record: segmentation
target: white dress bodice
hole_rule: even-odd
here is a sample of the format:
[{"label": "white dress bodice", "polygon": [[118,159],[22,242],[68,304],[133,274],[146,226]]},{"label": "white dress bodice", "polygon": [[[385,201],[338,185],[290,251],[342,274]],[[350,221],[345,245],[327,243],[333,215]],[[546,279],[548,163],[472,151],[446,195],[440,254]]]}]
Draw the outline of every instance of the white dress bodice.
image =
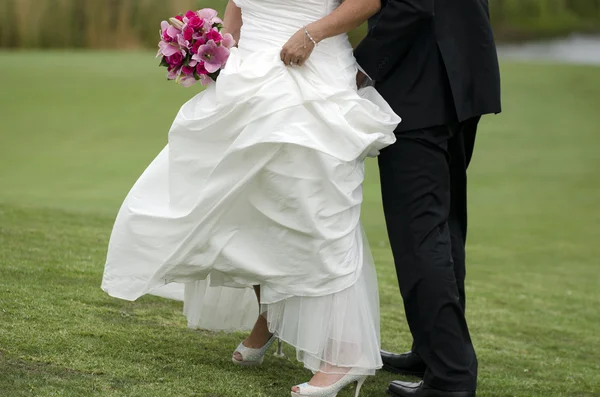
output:
[{"label": "white dress bodice", "polygon": [[[239,48],[242,56],[260,52],[279,52],[292,35],[304,26],[320,19],[329,14],[339,6],[341,0],[236,0],[236,4],[242,9],[242,16],[243,22],[239,44]],[[353,81],[355,69],[355,61],[351,45],[346,34],[342,34],[322,41],[314,50],[307,63],[307,67],[318,69],[319,73],[328,75],[347,84]]]}]

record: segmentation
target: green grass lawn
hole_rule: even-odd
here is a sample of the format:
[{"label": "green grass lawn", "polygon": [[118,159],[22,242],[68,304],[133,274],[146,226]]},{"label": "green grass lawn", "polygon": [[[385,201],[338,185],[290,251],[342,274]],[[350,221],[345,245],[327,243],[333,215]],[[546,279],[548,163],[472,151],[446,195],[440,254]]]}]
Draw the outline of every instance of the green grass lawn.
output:
[{"label": "green grass lawn", "polygon": [[[289,387],[310,378],[288,346],[286,360],[269,356],[261,369],[238,368],[230,364],[230,355],[244,334],[215,334],[187,329],[180,303],[147,296],[132,304],[108,297],[99,289],[109,234],[118,206],[140,173],[165,144],[170,124],[179,106],[196,91],[169,84],[150,53],[0,53],[0,396],[162,396],[258,397],[289,396]],[[484,118],[470,174],[470,223],[468,293],[468,317],[480,361],[480,396],[600,396],[600,154],[600,68],[556,65],[504,63],[503,68],[504,114]],[[378,266],[382,311],[382,344],[385,349],[400,351],[411,347],[382,216],[375,161],[371,161],[365,190],[364,221]],[[362,396],[382,396],[387,383],[396,377],[382,372],[366,383]],[[339,396],[351,396],[349,388]]]}]

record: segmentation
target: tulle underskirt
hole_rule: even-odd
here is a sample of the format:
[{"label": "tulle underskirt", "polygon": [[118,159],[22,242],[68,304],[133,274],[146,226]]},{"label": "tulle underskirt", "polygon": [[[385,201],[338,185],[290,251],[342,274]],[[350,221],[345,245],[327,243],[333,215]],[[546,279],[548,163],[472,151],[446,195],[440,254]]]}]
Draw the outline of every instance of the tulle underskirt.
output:
[{"label": "tulle underskirt", "polygon": [[[260,306],[260,311],[267,319],[269,330],[285,342],[296,348],[296,358],[309,370],[330,373],[344,373],[351,367],[357,373],[372,375],[382,366],[380,355],[379,306],[376,273],[366,239],[363,234],[363,250],[364,260],[362,270],[356,282],[351,286],[338,292],[321,296],[289,296],[277,302]],[[259,310],[255,293],[252,287],[240,288],[212,285],[210,278],[185,284],[184,312],[188,320],[188,327],[196,329],[228,331],[250,330],[256,321]]]}]

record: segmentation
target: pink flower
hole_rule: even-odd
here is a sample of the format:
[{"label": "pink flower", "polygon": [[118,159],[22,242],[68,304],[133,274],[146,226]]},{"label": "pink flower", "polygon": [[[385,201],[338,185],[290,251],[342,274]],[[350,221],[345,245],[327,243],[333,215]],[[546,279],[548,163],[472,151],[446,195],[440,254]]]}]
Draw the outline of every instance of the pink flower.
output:
[{"label": "pink flower", "polygon": [[182,22],[183,22],[183,17],[180,15],[178,15],[174,17],[176,19]]},{"label": "pink flower", "polygon": [[209,8],[204,8],[206,9],[199,10],[197,14],[199,17],[207,20],[211,22],[211,24],[214,23],[213,19],[217,18],[218,13],[216,10]]},{"label": "pink flower", "polygon": [[188,26],[192,28],[194,31],[198,31],[199,30],[203,27],[204,23],[204,20],[200,18],[197,15],[189,19],[188,24]]},{"label": "pink flower", "polygon": [[167,78],[170,80],[176,80],[178,76],[179,76],[181,72],[181,68],[180,68],[176,66],[169,66],[168,69],[168,73]]},{"label": "pink flower", "polygon": [[197,66],[196,67],[196,72],[200,75],[208,75],[209,72],[206,69],[204,65],[204,62],[198,62]]},{"label": "pink flower", "polygon": [[177,38],[178,40],[178,44],[181,49],[189,49],[190,47],[190,43],[189,41],[185,39],[183,34],[178,34]]},{"label": "pink flower", "polygon": [[181,50],[178,46],[173,43],[169,43],[164,41],[160,41],[159,44],[159,50],[157,56],[162,55],[168,57],[176,53],[182,52],[181,51]]},{"label": "pink flower", "polygon": [[181,74],[178,81],[182,86],[187,88],[190,87],[196,83],[196,80],[194,76],[182,75]]},{"label": "pink flower", "polygon": [[220,69],[226,62],[229,56],[230,52],[226,47],[222,46],[218,46],[213,40],[209,40],[207,43],[199,47],[198,53],[193,56],[192,59],[203,62],[206,69],[209,73],[213,73]]},{"label": "pink flower", "polygon": [[206,9],[199,10],[198,13],[199,17],[205,20],[205,28],[207,25],[210,29],[211,28],[216,24],[222,24],[223,22],[218,16],[218,14],[216,10],[209,8],[204,8]]},{"label": "pink flower", "polygon": [[235,46],[236,43],[232,35],[228,33],[224,34],[226,35],[223,35],[222,45],[229,49]]},{"label": "pink flower", "polygon": [[166,21],[162,21],[161,24],[161,35],[163,40],[167,42],[171,42],[174,41],[179,33],[179,30],[171,25]]},{"label": "pink flower", "polygon": [[194,33],[194,29],[188,25],[188,27],[184,28],[183,32],[183,36],[186,41],[188,41],[192,40]]},{"label": "pink flower", "polygon": [[222,40],[223,38],[217,29],[211,29],[206,35],[206,39],[208,40],[212,40],[216,43],[219,44]]},{"label": "pink flower", "polygon": [[204,33],[201,29],[200,31],[195,32],[193,36],[193,40],[195,40],[203,39],[203,40],[205,44],[206,39],[205,41],[204,38]]},{"label": "pink flower", "polygon": [[207,75],[200,75],[200,81],[202,85],[206,85],[205,86],[210,84],[214,82],[213,81],[211,77]]},{"label": "pink flower", "polygon": [[167,63],[169,63],[169,65],[176,66],[178,66],[182,64],[184,59],[184,56],[180,53],[182,52],[177,52],[172,55],[167,57]]}]

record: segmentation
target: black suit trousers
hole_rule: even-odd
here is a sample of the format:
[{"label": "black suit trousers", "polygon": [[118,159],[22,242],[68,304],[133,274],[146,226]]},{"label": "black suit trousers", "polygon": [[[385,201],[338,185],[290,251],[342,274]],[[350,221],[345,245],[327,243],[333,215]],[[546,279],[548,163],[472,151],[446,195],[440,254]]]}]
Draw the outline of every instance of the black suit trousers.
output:
[{"label": "black suit trousers", "polygon": [[466,172],[473,150],[479,117],[475,117],[464,122],[397,133],[397,142],[381,151],[379,165],[385,218],[408,323],[414,340],[413,348],[422,358],[428,367],[424,380],[427,385],[442,390],[476,390],[477,360],[465,318],[465,246],[467,230],[467,179]]}]

